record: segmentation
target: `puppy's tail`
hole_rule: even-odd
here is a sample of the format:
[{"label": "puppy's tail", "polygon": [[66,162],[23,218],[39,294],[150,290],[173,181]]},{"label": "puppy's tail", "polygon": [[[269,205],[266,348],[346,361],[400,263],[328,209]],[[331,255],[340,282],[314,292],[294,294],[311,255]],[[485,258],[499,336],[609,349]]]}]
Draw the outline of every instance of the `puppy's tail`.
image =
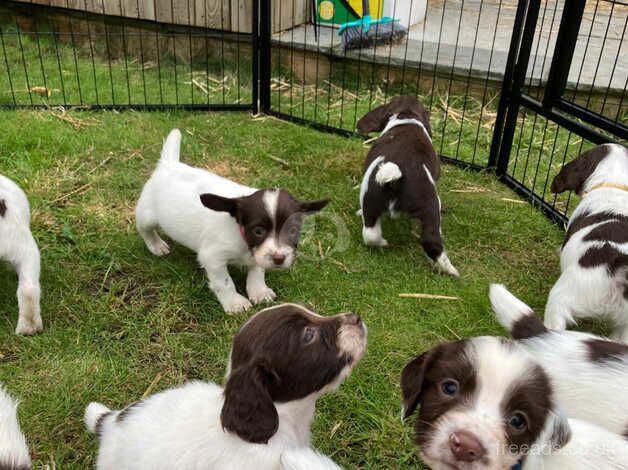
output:
[{"label": "puppy's tail", "polygon": [[87,407],[85,413],[84,420],[87,428],[90,433],[94,434],[99,435],[101,431],[102,426],[104,419],[112,413],[110,409],[103,405],[97,402],[91,402]]},{"label": "puppy's tail", "polygon": [[160,163],[176,163],[180,161],[180,157],[181,133],[178,129],[173,129],[169,134],[164,142],[161,153]]},{"label": "puppy's tail", "polygon": [[375,176],[375,180],[379,186],[383,186],[397,181],[401,179],[403,175],[398,165],[392,162],[384,162],[378,168]]},{"label": "puppy's tail", "polygon": [[489,296],[492,308],[499,323],[511,334],[514,339],[522,339],[537,336],[546,333],[547,329],[531,308],[508,291],[504,285],[500,284],[491,284],[489,292]]},{"label": "puppy's tail", "polygon": [[329,458],[310,448],[294,448],[285,450],[281,455],[280,460],[280,470],[343,470]]}]

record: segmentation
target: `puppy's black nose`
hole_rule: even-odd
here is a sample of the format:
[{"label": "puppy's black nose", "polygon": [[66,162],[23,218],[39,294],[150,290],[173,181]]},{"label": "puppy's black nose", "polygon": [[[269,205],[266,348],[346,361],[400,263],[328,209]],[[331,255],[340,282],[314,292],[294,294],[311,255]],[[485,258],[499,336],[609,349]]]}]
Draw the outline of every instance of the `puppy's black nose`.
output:
[{"label": "puppy's black nose", "polygon": [[485,455],[486,451],[476,436],[469,432],[465,431],[458,431],[450,434],[450,448],[456,460],[466,462],[473,462],[481,459]]},{"label": "puppy's black nose", "polygon": [[283,264],[286,258],[286,256],[282,254],[278,253],[277,253],[272,256],[273,261],[275,265],[279,265]]},{"label": "puppy's black nose", "polygon": [[355,313],[349,313],[346,315],[346,319],[347,323],[354,325],[358,325],[361,323],[361,319],[359,315]]}]

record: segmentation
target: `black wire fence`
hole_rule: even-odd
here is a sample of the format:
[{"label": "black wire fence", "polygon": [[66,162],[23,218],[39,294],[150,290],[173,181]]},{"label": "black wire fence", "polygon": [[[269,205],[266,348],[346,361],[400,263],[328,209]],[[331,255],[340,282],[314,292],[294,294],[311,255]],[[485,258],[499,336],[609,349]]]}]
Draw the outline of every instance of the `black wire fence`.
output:
[{"label": "black wire fence", "polygon": [[45,106],[152,109],[177,108],[261,111],[329,131],[353,134],[359,117],[398,94],[416,95],[430,112],[435,148],[446,160],[475,169],[493,169],[500,178],[555,219],[563,222],[574,205],[572,195],[550,195],[549,184],[562,165],[593,145],[609,141],[628,142],[628,71],[627,2],[606,0],[369,0],[373,17],[390,16],[408,29],[404,39],[395,43],[345,50],[337,26],[361,17],[363,0],[35,0],[3,2],[0,6],[0,108]]}]

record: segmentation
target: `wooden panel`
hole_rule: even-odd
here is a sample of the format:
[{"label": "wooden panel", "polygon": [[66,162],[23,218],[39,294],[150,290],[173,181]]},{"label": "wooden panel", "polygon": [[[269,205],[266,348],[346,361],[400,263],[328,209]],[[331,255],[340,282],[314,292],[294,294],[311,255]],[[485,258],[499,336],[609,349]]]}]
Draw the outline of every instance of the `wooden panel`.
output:
[{"label": "wooden panel", "polygon": [[231,0],[231,31],[250,33],[252,30],[252,12],[253,8],[251,0]]}]

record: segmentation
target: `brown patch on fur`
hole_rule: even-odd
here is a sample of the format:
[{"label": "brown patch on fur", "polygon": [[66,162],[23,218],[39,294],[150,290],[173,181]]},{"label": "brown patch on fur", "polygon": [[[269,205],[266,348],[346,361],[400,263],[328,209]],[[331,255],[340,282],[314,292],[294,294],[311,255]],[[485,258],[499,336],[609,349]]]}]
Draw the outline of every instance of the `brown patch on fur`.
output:
[{"label": "brown patch on fur", "polygon": [[628,243],[628,220],[614,220],[600,225],[591,230],[583,239],[585,241],[603,241],[614,242],[619,244]]},{"label": "brown patch on fur", "polygon": [[0,200],[0,217],[4,217],[6,213],[7,207],[5,201],[4,199]]},{"label": "brown patch on fur", "polygon": [[535,367],[521,380],[508,396],[504,397],[502,403],[503,416],[507,419],[516,412],[523,412],[527,419],[527,425],[524,430],[520,431],[513,429],[506,422],[506,435],[509,444],[521,449],[529,448],[538,438],[544,427],[553,405],[552,400],[552,390],[549,379],[543,369],[539,365]]},{"label": "brown patch on fur", "polygon": [[98,418],[98,419],[95,426],[95,434],[99,439],[102,435],[102,428],[104,420],[113,413],[113,411],[109,411],[104,413]]},{"label": "brown patch on fur", "polygon": [[249,442],[264,443],[275,433],[278,425],[278,418],[274,402],[286,402],[303,398],[321,389],[335,380],[343,369],[355,359],[340,349],[336,343],[340,327],[348,324],[361,325],[358,315],[339,315],[332,317],[319,317],[293,305],[281,305],[261,312],[250,319],[234,337],[231,358],[232,371],[225,386],[225,401],[221,413],[221,421],[224,428]]},{"label": "brown patch on fur", "polygon": [[591,225],[606,221],[615,220],[621,220],[628,219],[624,216],[608,212],[594,213],[596,214],[584,213],[574,217],[570,222],[565,237],[563,247],[575,233]]},{"label": "brown patch on fur", "polygon": [[580,193],[586,180],[595,170],[597,165],[611,152],[606,145],[601,145],[579,155],[575,160],[565,165],[554,179],[551,186],[552,193],[559,193],[570,190]]},{"label": "brown patch on fur", "polygon": [[531,311],[514,323],[511,329],[511,334],[514,339],[523,339],[538,336],[548,332],[542,321]]},{"label": "brown patch on fur", "polygon": [[628,357],[628,346],[622,343],[599,339],[589,339],[584,342],[588,349],[589,358],[592,362],[596,362],[619,361]]},{"label": "brown patch on fur", "polygon": [[[409,417],[420,403],[420,414],[415,426],[416,434],[416,443],[420,446],[425,445],[429,441],[433,425],[443,414],[467,400],[475,393],[476,385],[475,369],[464,352],[469,342],[463,340],[455,342],[441,344],[410,361],[404,368],[401,378],[401,384],[404,407],[404,418]],[[458,382],[460,389],[456,397],[445,395],[440,388],[444,379],[453,379]]]}]

